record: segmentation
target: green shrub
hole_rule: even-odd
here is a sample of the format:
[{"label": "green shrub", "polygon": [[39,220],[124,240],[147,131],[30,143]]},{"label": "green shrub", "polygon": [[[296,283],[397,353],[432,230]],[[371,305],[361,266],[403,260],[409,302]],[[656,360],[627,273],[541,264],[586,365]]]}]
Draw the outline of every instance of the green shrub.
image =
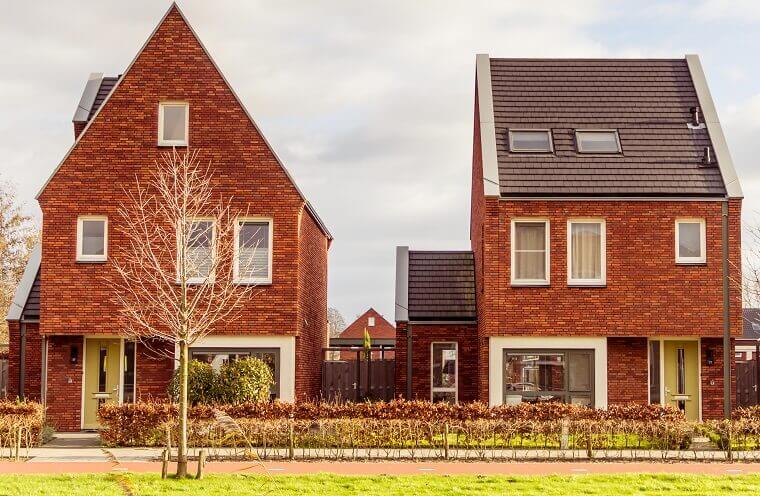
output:
[{"label": "green shrub", "polygon": [[222,403],[235,404],[250,402],[257,403],[269,401],[271,387],[274,382],[272,371],[267,364],[256,358],[245,358],[239,360],[228,362],[222,366],[219,376],[219,398]]},{"label": "green shrub", "polygon": [[[210,364],[195,360],[191,360],[188,365],[188,399],[191,404],[210,404],[216,402],[219,398],[219,391],[218,378]],[[180,382],[179,369],[176,369],[169,384],[169,395],[175,401],[179,401],[180,387]]]}]

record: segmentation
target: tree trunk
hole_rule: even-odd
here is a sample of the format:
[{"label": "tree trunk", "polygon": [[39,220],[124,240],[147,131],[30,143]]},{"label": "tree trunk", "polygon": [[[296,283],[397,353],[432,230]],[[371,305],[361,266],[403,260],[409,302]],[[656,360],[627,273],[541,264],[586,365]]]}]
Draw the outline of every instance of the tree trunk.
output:
[{"label": "tree trunk", "polygon": [[188,362],[189,348],[186,341],[180,341],[180,361],[179,365],[180,381],[179,412],[179,434],[178,445],[177,470],[176,474],[177,478],[185,478],[187,474],[188,458],[187,460],[188,416]]}]

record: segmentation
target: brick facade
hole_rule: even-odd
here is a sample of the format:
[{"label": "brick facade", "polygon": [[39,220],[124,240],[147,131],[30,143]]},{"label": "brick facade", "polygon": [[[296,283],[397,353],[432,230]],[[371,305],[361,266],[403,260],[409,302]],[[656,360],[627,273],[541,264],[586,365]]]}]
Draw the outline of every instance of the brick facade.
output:
[{"label": "brick facade", "polygon": [[[476,325],[458,324],[412,324],[412,334],[413,338],[412,349],[413,356],[412,383],[412,399],[430,400],[431,396],[430,380],[431,376],[431,342],[457,342],[458,350],[458,395],[459,401],[473,401],[477,399],[477,384],[473,379],[477,376],[478,364],[478,344],[473,338],[476,329]],[[407,336],[408,324],[404,322],[398,322],[396,330],[396,383],[395,390],[397,396],[406,397],[407,385]]]},{"label": "brick facade", "polygon": [[147,343],[138,342],[136,350],[136,397],[140,400],[146,401],[167,399],[168,386],[174,370],[174,360],[171,358],[174,352],[174,347],[170,344],[154,340]]},{"label": "brick facade", "polygon": [[[701,338],[701,358],[702,415],[703,419],[718,419],[723,417],[723,362],[723,343],[721,338]],[[731,352],[731,392],[732,404],[735,408],[736,394],[736,365],[735,354]],[[712,352],[714,365],[707,365],[708,352]],[[732,350],[736,344],[732,339]]]},{"label": "brick facade", "polygon": [[[33,401],[39,401],[41,397],[42,353],[43,340],[39,332],[39,323],[26,323],[26,338],[24,398]],[[19,397],[19,385],[20,351],[19,344],[21,323],[17,321],[9,321],[8,389],[7,396],[12,399]]]},{"label": "brick facade", "polygon": [[612,337],[607,339],[608,405],[616,404],[633,403],[647,404],[649,400],[648,355],[648,342],[646,338],[628,338]]},{"label": "brick facade", "polygon": [[[327,343],[327,256],[329,237],[282,166],[174,5],[85,131],[75,125],[76,143],[39,196],[43,217],[40,333],[51,337],[49,352],[48,411],[56,427],[65,431],[80,428],[81,364],[68,363],[70,346],[81,346],[82,336],[118,334],[119,324],[107,279],[116,275],[111,261],[128,249],[119,230],[118,208],[125,199],[125,191],[135,191],[137,181],[147,184],[156,159],[171,149],[157,146],[159,101],[185,101],[189,103],[189,148],[199,152],[199,159],[212,167],[214,192],[223,199],[231,198],[231,213],[272,218],[273,231],[272,283],[260,286],[233,321],[220,322],[212,334],[296,336],[296,397],[315,398],[319,395],[321,350]],[[76,239],[77,217],[85,215],[108,215],[108,261],[101,263],[76,263]],[[141,345],[137,351],[137,396],[141,398],[163,398],[174,366],[168,357],[157,358]],[[27,380],[32,382],[42,366],[27,355]],[[27,349],[39,347],[28,342]]]}]

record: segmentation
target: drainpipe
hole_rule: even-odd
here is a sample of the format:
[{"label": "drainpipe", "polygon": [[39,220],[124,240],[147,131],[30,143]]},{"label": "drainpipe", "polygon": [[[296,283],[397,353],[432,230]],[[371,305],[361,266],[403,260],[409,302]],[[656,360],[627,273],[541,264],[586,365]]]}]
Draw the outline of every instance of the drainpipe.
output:
[{"label": "drainpipe", "polygon": [[407,400],[412,400],[412,370],[413,366],[412,351],[412,326],[411,322],[407,322],[407,375],[406,392],[406,396]]},{"label": "drainpipe", "polygon": [[731,405],[732,401],[731,396],[731,361],[732,357],[730,327],[730,299],[729,250],[729,219],[728,198],[722,204],[722,251],[723,291],[723,358],[724,412],[724,418],[729,419],[731,415]]},{"label": "drainpipe", "polygon": [[19,348],[19,381],[18,394],[19,398],[23,400],[25,396],[24,388],[25,380],[26,345],[26,323],[20,323]]}]

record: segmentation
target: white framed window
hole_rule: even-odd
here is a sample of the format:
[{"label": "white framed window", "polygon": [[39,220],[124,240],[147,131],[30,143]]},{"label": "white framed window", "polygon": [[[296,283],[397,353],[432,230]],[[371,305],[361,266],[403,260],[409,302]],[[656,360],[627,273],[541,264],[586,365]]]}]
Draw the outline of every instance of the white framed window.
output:
[{"label": "white framed window", "polygon": [[374,327],[375,325],[375,317],[368,317],[368,327]]},{"label": "white framed window", "polygon": [[606,284],[606,222],[601,219],[569,219],[567,225],[568,285],[593,286],[598,286]]},{"label": "white framed window", "polygon": [[[185,255],[185,275],[189,284],[200,284],[213,277],[212,271],[214,262],[214,254],[216,232],[214,219],[206,218],[191,219],[185,233],[186,238]],[[180,278],[178,269],[178,280]]]},{"label": "white framed window", "polygon": [[577,149],[579,153],[621,153],[621,149],[618,132],[615,130],[577,130],[575,134],[576,138]]},{"label": "white framed window", "polygon": [[77,221],[76,256],[76,260],[80,262],[102,262],[107,260],[108,248],[108,220],[106,216],[80,216]]},{"label": "white framed window", "polygon": [[158,142],[158,146],[187,146],[189,133],[189,104],[184,102],[163,102],[159,103]]},{"label": "white framed window", "polygon": [[239,284],[268,284],[272,282],[273,241],[273,223],[271,218],[241,218],[236,220],[235,237],[234,281]]},{"label": "white framed window", "polygon": [[550,222],[545,219],[514,219],[511,225],[511,285],[548,285],[550,281]]},{"label": "white framed window", "polygon": [[676,263],[683,264],[702,264],[706,263],[706,224],[704,219],[677,219],[675,223],[675,239]]},{"label": "white framed window", "polygon": [[456,342],[431,342],[431,402],[443,402],[456,403],[458,400],[458,347]]},{"label": "white framed window", "polygon": [[511,152],[522,152],[549,153],[553,152],[553,144],[550,130],[544,129],[511,129],[508,131],[509,143],[509,148]]}]

